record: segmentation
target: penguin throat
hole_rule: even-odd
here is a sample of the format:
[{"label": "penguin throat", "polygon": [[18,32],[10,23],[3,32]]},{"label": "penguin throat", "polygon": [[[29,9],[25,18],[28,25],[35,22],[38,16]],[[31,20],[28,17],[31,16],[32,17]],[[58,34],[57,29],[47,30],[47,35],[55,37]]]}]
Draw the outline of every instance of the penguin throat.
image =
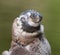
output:
[{"label": "penguin throat", "polygon": [[23,31],[25,31],[29,33],[32,33],[38,31],[36,30],[40,30],[40,25],[36,26],[38,27],[30,26],[28,23],[24,22],[23,21],[22,26]]}]

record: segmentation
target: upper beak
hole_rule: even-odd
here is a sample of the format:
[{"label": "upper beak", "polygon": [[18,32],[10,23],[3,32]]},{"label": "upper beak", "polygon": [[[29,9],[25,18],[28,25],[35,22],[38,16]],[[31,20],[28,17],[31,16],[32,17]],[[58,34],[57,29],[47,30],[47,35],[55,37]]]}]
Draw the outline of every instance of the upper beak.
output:
[{"label": "upper beak", "polygon": [[35,23],[39,23],[41,20],[42,19],[38,17],[36,18],[35,19]]}]

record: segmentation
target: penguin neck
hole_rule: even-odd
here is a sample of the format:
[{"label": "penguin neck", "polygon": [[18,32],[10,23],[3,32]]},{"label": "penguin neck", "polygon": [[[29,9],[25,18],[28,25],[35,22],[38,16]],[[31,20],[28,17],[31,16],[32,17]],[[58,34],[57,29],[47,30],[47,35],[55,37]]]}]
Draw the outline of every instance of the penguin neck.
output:
[{"label": "penguin neck", "polygon": [[38,27],[30,26],[28,23],[24,22],[23,21],[22,26],[23,31],[30,33],[36,32],[36,31],[40,30],[40,25],[36,26]]}]

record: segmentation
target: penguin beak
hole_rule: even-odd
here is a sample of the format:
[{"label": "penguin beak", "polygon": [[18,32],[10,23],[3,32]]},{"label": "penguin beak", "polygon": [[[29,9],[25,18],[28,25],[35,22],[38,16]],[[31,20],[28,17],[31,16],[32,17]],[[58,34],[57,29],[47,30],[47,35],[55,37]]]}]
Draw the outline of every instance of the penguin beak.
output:
[{"label": "penguin beak", "polygon": [[35,21],[35,23],[39,23],[40,22],[40,18],[36,18]]},{"label": "penguin beak", "polygon": [[41,18],[30,18],[31,21],[35,23],[39,23],[41,20]]}]

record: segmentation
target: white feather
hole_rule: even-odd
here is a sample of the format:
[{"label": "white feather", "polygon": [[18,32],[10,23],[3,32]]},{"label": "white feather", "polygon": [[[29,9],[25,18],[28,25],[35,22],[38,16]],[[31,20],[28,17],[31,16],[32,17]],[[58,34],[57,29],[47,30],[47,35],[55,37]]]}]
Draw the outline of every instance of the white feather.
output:
[{"label": "white feather", "polygon": [[30,18],[31,14],[29,11],[27,14]]},{"label": "white feather", "polygon": [[10,51],[5,51],[1,54],[4,55],[10,55],[12,51],[8,52]]},{"label": "white feather", "polygon": [[29,52],[30,50],[30,45],[28,45],[25,47]]},{"label": "white feather", "polygon": [[42,25],[40,25],[40,32],[43,33],[44,33],[44,26]]},{"label": "white feather", "polygon": [[31,26],[34,26],[35,27],[39,25],[39,23],[35,23],[31,21],[30,21],[27,23]]}]

